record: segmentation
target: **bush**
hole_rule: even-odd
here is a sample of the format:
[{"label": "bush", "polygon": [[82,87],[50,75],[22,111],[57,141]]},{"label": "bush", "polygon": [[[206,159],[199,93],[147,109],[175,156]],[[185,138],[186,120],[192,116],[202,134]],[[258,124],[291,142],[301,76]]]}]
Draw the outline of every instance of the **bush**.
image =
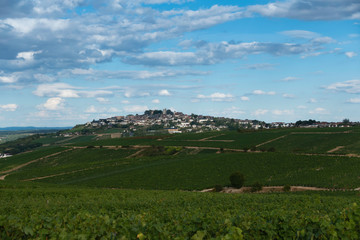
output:
[{"label": "bush", "polygon": [[263,186],[261,183],[257,182],[253,184],[251,188],[251,192],[257,192],[262,190]]},{"label": "bush", "polygon": [[276,151],[274,147],[270,147],[268,150],[268,152],[275,152]]},{"label": "bush", "polygon": [[283,188],[284,193],[285,192],[289,192],[291,190],[291,186],[289,185],[285,185]]},{"label": "bush", "polygon": [[232,186],[236,188],[241,188],[243,185],[245,181],[244,175],[242,173],[238,172],[234,172],[234,173],[230,175],[230,179],[231,185]]},{"label": "bush", "polygon": [[214,189],[216,193],[217,192],[221,192],[223,189],[224,188],[220,185],[215,185]]}]

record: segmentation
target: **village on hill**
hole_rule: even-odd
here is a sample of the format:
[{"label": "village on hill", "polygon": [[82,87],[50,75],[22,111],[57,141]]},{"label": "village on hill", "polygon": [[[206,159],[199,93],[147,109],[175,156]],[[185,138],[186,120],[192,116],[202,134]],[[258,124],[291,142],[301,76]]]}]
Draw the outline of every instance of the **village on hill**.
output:
[{"label": "village on hill", "polygon": [[[178,133],[193,132],[198,133],[208,131],[237,130],[241,129],[248,130],[297,127],[304,128],[344,127],[347,127],[354,124],[346,119],[342,122],[322,122],[311,120],[302,121],[300,120],[294,123],[276,122],[267,123],[263,121],[246,119],[244,120],[231,118],[192,114],[186,114],[166,109],[161,110],[147,110],[142,114],[122,116],[117,116],[96,120],[94,120],[83,125],[78,125],[73,129],[72,133],[66,133],[65,136],[70,136],[73,134],[81,134],[108,129],[121,129],[119,136],[113,136],[115,137],[130,136],[157,133]],[[80,129],[80,131],[75,130]]]}]

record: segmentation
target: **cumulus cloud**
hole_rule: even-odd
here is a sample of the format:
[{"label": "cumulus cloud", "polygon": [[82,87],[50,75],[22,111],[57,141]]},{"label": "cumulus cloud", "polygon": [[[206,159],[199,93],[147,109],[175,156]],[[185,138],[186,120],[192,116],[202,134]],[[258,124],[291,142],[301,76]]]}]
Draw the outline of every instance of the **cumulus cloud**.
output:
[{"label": "cumulus cloud", "polygon": [[347,81],[334,83],[329,85],[330,86],[325,87],[326,89],[335,91],[339,92],[354,93],[352,94],[360,93],[360,80],[354,79],[356,80],[349,80]]},{"label": "cumulus cloud", "polygon": [[115,107],[95,107],[94,105],[90,105],[85,111],[85,113],[115,113],[120,112],[122,111]]},{"label": "cumulus cloud", "polygon": [[160,96],[171,96],[171,94],[167,89],[163,89],[159,91],[158,94]]},{"label": "cumulus cloud", "polygon": [[254,111],[253,114],[255,116],[259,116],[267,114],[269,111],[270,110],[264,109],[258,109]]},{"label": "cumulus cloud", "polygon": [[358,53],[352,52],[345,52],[345,54],[348,58],[352,58],[358,55],[356,54]]},{"label": "cumulus cloud", "polygon": [[17,110],[18,106],[17,104],[7,104],[3,105],[0,105],[0,111],[5,111],[12,112]]},{"label": "cumulus cloud", "polygon": [[360,98],[352,98],[347,101],[347,102],[352,103],[360,103]]},{"label": "cumulus cloud", "polygon": [[290,99],[296,97],[292,94],[285,93],[282,95],[285,99],[286,98]]},{"label": "cumulus cloud", "polygon": [[277,56],[303,54],[312,52],[319,47],[312,44],[278,43],[258,42],[238,43],[222,42],[220,43],[208,43],[203,45],[194,52],[182,52],[166,51],[148,52],[134,56],[126,57],[123,61],[130,64],[138,64],[152,66],[168,66],[191,65],[208,65],[217,63],[227,59],[235,59],[242,58],[248,55],[253,55],[266,53]]},{"label": "cumulus cloud", "polygon": [[272,114],[280,116],[283,115],[292,115],[294,114],[294,110],[274,110],[273,109]]},{"label": "cumulus cloud", "polygon": [[276,66],[276,64],[266,63],[260,63],[256,64],[246,64],[241,68],[243,69],[247,69],[258,70],[262,69],[263,70],[268,70],[273,69],[274,66]]},{"label": "cumulus cloud", "polygon": [[303,30],[291,30],[287,31],[284,31],[280,33],[291,37],[296,38],[312,39],[320,36],[320,34],[314,32]]},{"label": "cumulus cloud", "polygon": [[110,91],[106,90],[91,90],[93,91],[86,90],[82,90],[82,88],[72,86],[72,85],[65,83],[54,83],[50,84],[40,84],[34,92],[33,90],[33,94],[40,97],[51,97],[72,98],[80,98],[78,97],[94,98],[114,94]]},{"label": "cumulus cloud", "polygon": [[250,99],[250,98],[246,96],[242,96],[241,95],[240,100],[245,101],[249,101]]},{"label": "cumulus cloud", "polygon": [[312,110],[309,111],[310,114],[329,114],[329,111],[324,108],[319,107],[317,108],[316,108]]},{"label": "cumulus cloud", "polygon": [[252,93],[252,94],[257,95],[274,95],[277,93],[273,91],[266,92],[262,90],[254,90]]},{"label": "cumulus cloud", "polygon": [[51,110],[51,111],[55,110],[59,110],[64,108],[64,104],[65,100],[59,97],[55,97],[53,98],[49,98],[44,104],[40,105],[40,107],[45,109],[46,110]]},{"label": "cumulus cloud", "polygon": [[210,100],[215,102],[228,101],[234,101],[234,96],[230,94],[228,94],[216,92],[217,93],[215,93],[208,95],[203,95],[201,94],[197,95],[197,99],[210,99]]},{"label": "cumulus cloud", "polygon": [[360,19],[360,2],[357,0],[330,0],[332,1],[324,0],[286,0],[284,1],[278,1],[263,5],[254,5],[248,7],[248,11],[261,14],[263,16],[269,17],[290,18],[294,19],[315,21],[316,20],[332,20],[355,19]]},{"label": "cumulus cloud", "polygon": [[152,102],[153,103],[157,104],[161,102],[160,101],[159,99],[153,99]]},{"label": "cumulus cloud", "polygon": [[108,103],[109,101],[109,99],[101,97],[96,98],[97,101],[101,103]]},{"label": "cumulus cloud", "polygon": [[291,76],[287,77],[286,77],[281,80],[287,82],[292,81],[299,80],[299,78]]}]

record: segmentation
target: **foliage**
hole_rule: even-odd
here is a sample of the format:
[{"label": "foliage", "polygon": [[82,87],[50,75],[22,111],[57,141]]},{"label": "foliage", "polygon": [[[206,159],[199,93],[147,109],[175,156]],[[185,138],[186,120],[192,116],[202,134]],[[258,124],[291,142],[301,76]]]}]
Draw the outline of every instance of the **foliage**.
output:
[{"label": "foliage", "polygon": [[262,190],[263,186],[264,185],[258,182],[255,182],[251,187],[251,192],[257,192]]},{"label": "foliage", "polygon": [[221,192],[223,190],[223,186],[219,185],[215,185],[214,189],[216,193],[217,192]]},{"label": "foliage", "polygon": [[284,185],[283,190],[285,192],[289,192],[291,190],[291,186],[289,185]]},{"label": "foliage", "polygon": [[99,189],[57,188],[42,186],[13,187],[1,184],[0,195],[0,239],[142,239],[294,239],[358,239],[360,235],[360,213],[359,200],[356,195],[316,194],[269,194],[265,195],[249,194],[236,195],[171,191],[139,191]]},{"label": "foliage", "polygon": [[243,185],[245,181],[245,178],[243,174],[239,172],[235,172],[231,174],[229,178],[230,180],[231,186],[232,186],[236,188],[241,188]]}]

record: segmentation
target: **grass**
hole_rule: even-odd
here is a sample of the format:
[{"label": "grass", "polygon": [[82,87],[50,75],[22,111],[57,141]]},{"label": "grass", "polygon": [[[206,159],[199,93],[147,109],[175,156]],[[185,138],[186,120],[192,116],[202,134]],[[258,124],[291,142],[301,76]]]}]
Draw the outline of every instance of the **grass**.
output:
[{"label": "grass", "polygon": [[[229,175],[235,171],[241,171],[246,177],[245,185],[250,186],[256,182],[271,186],[278,185],[298,185],[337,188],[355,188],[360,186],[359,173],[356,169],[360,169],[360,158],[319,156],[308,156],[278,153],[228,153],[218,154],[202,152],[195,155],[180,154],[175,156],[140,157],[128,159],[124,158],[131,153],[127,150],[112,150],[104,149],[86,149],[76,150],[26,166],[17,172],[10,175],[6,179],[19,180],[66,172],[69,174],[38,180],[39,182],[72,185],[141,189],[183,189],[188,190],[209,188],[218,185],[229,185]],[[81,172],[70,173],[71,171],[83,169]]]},{"label": "grass", "polygon": [[24,153],[20,154],[7,158],[0,159],[0,172],[3,171],[11,169],[17,166],[30,161],[58,152],[65,150],[65,148],[61,147],[53,147],[49,148],[43,148],[29,152]]}]

